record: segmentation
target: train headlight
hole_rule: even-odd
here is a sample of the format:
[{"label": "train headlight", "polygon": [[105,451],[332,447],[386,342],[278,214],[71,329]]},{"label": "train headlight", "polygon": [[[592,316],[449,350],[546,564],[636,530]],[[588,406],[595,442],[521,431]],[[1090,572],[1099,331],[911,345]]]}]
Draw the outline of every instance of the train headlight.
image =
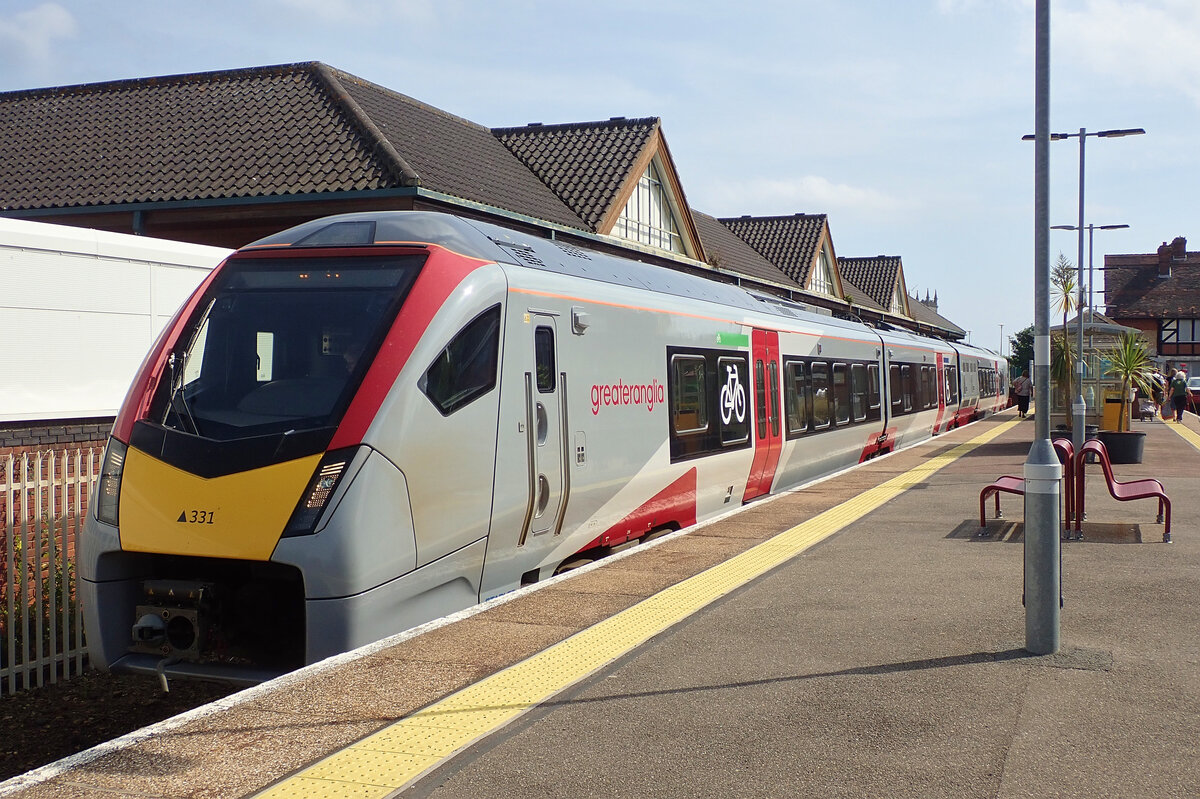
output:
[{"label": "train headlight", "polygon": [[101,473],[97,489],[95,507],[95,516],[100,521],[117,527],[119,518],[119,500],[123,468],[127,452],[127,445],[114,438],[110,438],[105,450]]},{"label": "train headlight", "polygon": [[356,452],[356,447],[327,453],[321,460],[283,532],[283,537],[289,537],[314,534],[317,522],[348,469]]}]

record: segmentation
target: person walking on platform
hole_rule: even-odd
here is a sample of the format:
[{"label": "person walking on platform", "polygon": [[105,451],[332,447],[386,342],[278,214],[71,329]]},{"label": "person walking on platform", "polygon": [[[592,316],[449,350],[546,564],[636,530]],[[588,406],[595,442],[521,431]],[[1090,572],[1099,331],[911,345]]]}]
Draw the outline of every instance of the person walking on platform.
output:
[{"label": "person walking on platform", "polygon": [[1182,423],[1185,408],[1191,395],[1186,372],[1176,370],[1169,380],[1169,390],[1175,413],[1175,419],[1176,423]]},{"label": "person walking on platform", "polygon": [[1022,374],[1013,381],[1013,390],[1017,400],[1019,418],[1026,418],[1030,401],[1033,391],[1033,384],[1029,376],[1028,370],[1023,370]]},{"label": "person walking on platform", "polygon": [[1151,380],[1152,398],[1155,408],[1155,418],[1159,418],[1161,414],[1162,405],[1165,399],[1165,392],[1166,380],[1156,366],[1151,375]]}]

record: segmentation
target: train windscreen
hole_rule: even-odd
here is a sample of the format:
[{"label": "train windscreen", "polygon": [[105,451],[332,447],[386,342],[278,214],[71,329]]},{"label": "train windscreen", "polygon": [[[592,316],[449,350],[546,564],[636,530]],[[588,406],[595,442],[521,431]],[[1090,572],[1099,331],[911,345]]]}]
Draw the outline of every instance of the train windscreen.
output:
[{"label": "train windscreen", "polygon": [[151,415],[164,426],[207,439],[225,441],[336,425],[397,314],[424,261],[423,254],[340,258],[256,258],[231,260],[206,293],[168,361]]}]

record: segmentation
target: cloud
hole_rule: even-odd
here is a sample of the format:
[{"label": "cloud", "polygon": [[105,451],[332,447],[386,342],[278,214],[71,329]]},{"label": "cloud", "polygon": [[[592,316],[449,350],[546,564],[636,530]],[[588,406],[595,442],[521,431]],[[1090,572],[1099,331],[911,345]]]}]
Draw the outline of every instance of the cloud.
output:
[{"label": "cloud", "polygon": [[1200,5],[1193,0],[1087,0],[1081,8],[1055,10],[1052,16],[1055,60],[1062,64],[1080,64],[1123,85],[1166,89],[1183,94],[1200,106]]},{"label": "cloud", "polygon": [[748,208],[742,213],[781,214],[797,212],[821,213],[848,210],[859,212],[891,212],[903,207],[899,200],[873,188],[863,188],[833,182],[824,177],[808,175],[793,179],[765,178],[754,178],[723,187],[722,206]]},{"label": "cloud", "polygon": [[28,10],[14,14],[0,16],[0,54],[0,61],[20,67],[37,69],[49,64],[53,59],[55,41],[74,38],[79,31],[73,15],[58,3],[42,3]]}]

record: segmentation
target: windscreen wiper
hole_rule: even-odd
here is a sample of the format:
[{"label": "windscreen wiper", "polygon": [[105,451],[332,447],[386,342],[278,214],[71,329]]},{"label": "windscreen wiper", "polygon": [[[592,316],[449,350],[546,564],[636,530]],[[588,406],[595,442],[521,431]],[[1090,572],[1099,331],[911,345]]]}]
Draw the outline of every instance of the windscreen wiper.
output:
[{"label": "windscreen wiper", "polygon": [[[168,365],[170,369],[171,391],[168,403],[167,414],[174,410],[177,420],[186,420],[191,429],[191,433],[199,435],[198,426],[187,402],[183,387],[183,382],[186,369],[187,356],[177,359],[176,353],[171,353],[168,359]],[[164,425],[167,420],[164,416]]]},{"label": "windscreen wiper", "polygon": [[187,402],[184,386],[187,365],[200,333],[205,328],[210,314],[215,304],[215,298],[209,303],[196,325],[181,358],[176,352],[172,352],[167,360],[170,371],[170,394],[163,420],[165,426],[172,409],[179,420],[186,420],[193,435],[200,435],[198,425]]}]

